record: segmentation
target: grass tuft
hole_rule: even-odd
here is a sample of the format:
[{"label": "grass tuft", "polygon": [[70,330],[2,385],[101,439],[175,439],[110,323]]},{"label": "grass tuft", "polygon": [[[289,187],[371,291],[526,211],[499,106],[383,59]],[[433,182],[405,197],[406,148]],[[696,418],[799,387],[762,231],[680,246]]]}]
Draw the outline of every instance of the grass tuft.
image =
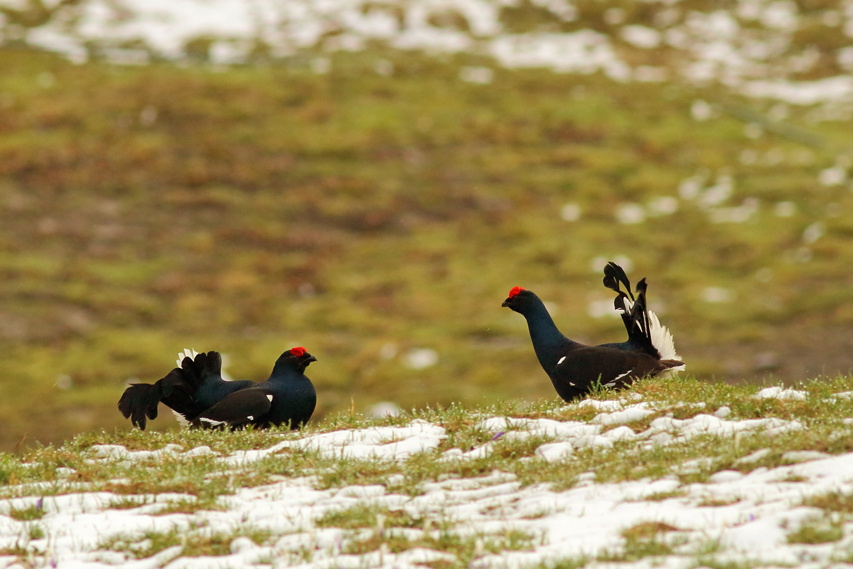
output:
[{"label": "grass tuft", "polygon": [[643,522],[622,530],[622,535],[625,541],[622,551],[602,553],[597,557],[600,562],[634,562],[649,557],[658,557],[672,554],[677,545],[686,542],[686,538],[680,537],[675,540],[667,538],[666,534],[670,532],[682,532],[679,528],[660,522]]},{"label": "grass tuft", "polygon": [[805,500],[803,505],[819,508],[827,512],[837,512],[845,514],[853,514],[853,494],[834,492],[827,493],[813,496]]},{"label": "grass tuft", "polygon": [[38,503],[26,508],[18,509],[11,508],[8,515],[12,518],[19,521],[31,521],[41,519],[46,513],[41,506],[41,502]]},{"label": "grass tuft", "polygon": [[167,532],[145,532],[141,537],[137,535],[129,536],[115,536],[99,544],[99,549],[103,549],[127,553],[131,557],[138,559],[147,558],[177,544],[182,546],[182,555],[189,557],[229,555],[232,541],[239,537],[247,537],[258,545],[265,543],[270,537],[270,532],[250,527],[237,528],[233,532],[227,533],[220,532],[214,533],[207,531],[202,527],[197,527],[186,530],[180,530],[176,528]]},{"label": "grass tuft", "polygon": [[792,532],[787,535],[787,542],[793,544],[819,544],[835,542],[841,539],[844,535],[843,524],[828,517],[812,517],[803,521],[797,530]]}]

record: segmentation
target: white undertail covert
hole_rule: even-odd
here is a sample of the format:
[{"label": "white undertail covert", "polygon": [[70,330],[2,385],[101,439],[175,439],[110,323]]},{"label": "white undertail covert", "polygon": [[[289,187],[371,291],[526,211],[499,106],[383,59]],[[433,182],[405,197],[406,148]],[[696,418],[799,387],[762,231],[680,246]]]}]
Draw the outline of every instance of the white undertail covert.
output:
[{"label": "white undertail covert", "polygon": [[182,363],[183,359],[187,357],[194,361],[195,357],[199,354],[194,350],[186,349],[182,352],[178,352],[177,367],[182,369]]},{"label": "white undertail covert", "polygon": [[[652,344],[658,351],[662,360],[683,360],[676,352],[672,335],[668,329],[660,323],[659,319],[653,311],[647,310],[649,325],[649,337]],[[686,366],[682,365],[664,371],[658,376],[665,376],[672,372],[683,371]],[[623,297],[626,313],[630,313],[634,303],[627,297]]]},{"label": "white undertail covert", "polygon": [[[193,361],[198,354],[195,350],[189,349],[185,349],[184,351],[178,353],[177,363],[177,367],[182,369],[182,363],[184,358],[188,357]],[[190,423],[183,415],[171,409],[170,410],[173,414],[179,423],[183,427],[189,427]]]}]

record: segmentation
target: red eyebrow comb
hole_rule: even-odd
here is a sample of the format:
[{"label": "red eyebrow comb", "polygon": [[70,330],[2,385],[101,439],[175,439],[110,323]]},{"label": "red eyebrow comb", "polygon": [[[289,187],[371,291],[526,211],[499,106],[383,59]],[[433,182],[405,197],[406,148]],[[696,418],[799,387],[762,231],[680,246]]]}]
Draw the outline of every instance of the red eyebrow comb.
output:
[{"label": "red eyebrow comb", "polygon": [[508,298],[512,298],[517,295],[522,291],[525,290],[523,287],[515,286],[517,287],[512,288],[509,293]]}]

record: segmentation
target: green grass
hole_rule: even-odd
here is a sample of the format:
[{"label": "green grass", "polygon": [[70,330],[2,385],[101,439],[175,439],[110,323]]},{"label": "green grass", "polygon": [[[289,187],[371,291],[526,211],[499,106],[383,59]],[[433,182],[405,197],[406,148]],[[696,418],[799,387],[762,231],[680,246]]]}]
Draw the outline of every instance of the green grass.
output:
[{"label": "green grass", "polygon": [[844,535],[843,528],[843,524],[838,521],[819,517],[804,520],[798,528],[787,535],[787,539],[788,543],[808,544],[819,544],[835,542],[841,539]]},{"label": "green grass", "polygon": [[[816,148],[772,132],[750,140],[734,110],[700,124],[689,113],[696,98],[766,118],[773,102],[742,99],[719,87],[642,83],[622,84],[600,77],[495,69],[492,85],[474,85],[458,79],[462,65],[495,65],[483,57],[464,55],[437,58],[376,47],[361,53],[333,53],[330,73],[314,74],[305,53],[267,65],[217,69],[205,65],[121,67],[96,62],[78,66],[46,54],[0,49],[0,205],[0,339],[4,343],[0,449],[58,442],[72,433],[129,426],[114,408],[127,379],[155,380],[167,374],[179,349],[218,350],[231,355],[233,376],[264,380],[279,353],[300,343],[320,359],[308,370],[320,393],[317,419],[355,407],[361,413],[378,400],[394,400],[406,409],[549,398],[553,390],[532,354],[523,318],[499,306],[510,287],[523,284],[553,304],[558,325],[569,337],[588,342],[614,341],[624,336],[619,320],[589,316],[587,302],[609,299],[591,260],[626,255],[633,261],[632,279],[649,276],[649,300],[672,330],[690,372],[702,379],[787,381],[846,372],[853,296],[844,268],[850,265],[853,196],[846,187],[821,187],[817,175],[846,151],[848,124],[808,121],[810,108],[792,108],[781,126],[806,127],[827,142]],[[697,175],[707,187],[730,175],[735,185],[728,206],[758,198],[758,214],[745,224],[716,224],[695,201],[681,200],[678,213],[631,226],[614,222],[615,207],[677,195],[679,182]],[[422,371],[406,367],[406,353],[422,346],[438,351],[439,363]],[[535,28],[542,14],[526,3],[510,21]],[[729,289],[736,301],[720,305],[701,300],[710,286]],[[577,27],[601,18],[600,5],[581,5]],[[803,230],[819,221],[827,232],[812,244],[803,243]],[[565,203],[579,205],[582,218],[570,224],[559,216]],[[391,78],[375,73],[377,57],[394,64]],[[776,203],[793,202],[794,216],[776,217]],[[761,158],[754,164],[741,163],[745,149]],[[650,16],[625,5],[628,19]],[[152,427],[165,430],[173,420],[163,416]],[[771,154],[784,157],[778,165],[763,160]],[[156,121],[140,118],[154,108]]]},{"label": "green grass", "polygon": [[[803,401],[768,401],[754,398],[758,386],[705,382],[689,377],[645,380],[626,392],[601,391],[596,400],[641,400],[662,415],[687,419],[728,405],[733,420],[761,417],[798,421],[805,428],[772,436],[759,432],[733,437],[700,436],[685,442],[649,447],[633,442],[617,442],[613,448],[580,448],[567,460],[546,463],[534,452],[548,437],[493,437],[479,425],[484,418],[496,416],[591,421],[590,407],[550,400],[470,408],[457,405],[373,420],[357,414],[336,414],[309,426],[301,436],[284,430],[131,432],[121,430],[80,435],[63,444],[0,455],[6,477],[0,488],[0,498],[21,498],[27,501],[9,510],[10,517],[24,523],[19,541],[2,552],[25,559],[40,552],[46,534],[37,498],[77,491],[110,491],[116,494],[103,508],[116,509],[147,508],[152,515],[189,514],[188,525],[139,534],[113,536],[98,547],[141,560],[178,545],[183,556],[228,556],[233,539],[246,536],[258,545],[274,546],[280,537],[245,521],[227,532],[211,532],[202,512],[226,509],[224,498],[242,489],[305,476],[313,488],[334,490],[356,484],[385,486],[385,492],[415,497],[425,494],[427,485],[463,478],[495,477],[492,483],[512,482],[523,488],[542,484],[556,491],[572,488],[581,479],[616,483],[634,480],[677,479],[680,485],[706,482],[716,471],[784,466],[783,454],[795,450],[818,450],[831,454],[849,453],[853,427],[843,421],[853,413],[853,401],[833,394],[853,390],[853,377],[842,377],[805,384]],[[421,547],[448,555],[436,564],[443,569],[466,568],[479,557],[509,551],[528,551],[545,542],[546,536],[509,527],[487,532],[461,532],[465,522],[440,510],[414,516],[409,510],[364,500],[325,512],[311,522],[317,532],[336,527],[343,531],[338,554],[395,554]],[[218,459],[240,450],[266,448],[285,439],[342,429],[409,424],[415,418],[443,426],[448,435],[438,448],[399,462],[322,457],[318,452],[290,448],[248,465],[224,467]],[[708,567],[755,567],[760,561],[730,562],[718,542],[701,539],[691,531],[652,519],[624,528],[620,545],[595,554],[546,563],[543,567],[581,567],[591,562],[634,562],[683,555]],[[822,509],[826,514],[805,520],[795,528],[786,528],[789,544],[836,543],[853,514],[847,494],[827,493],[804,500],[803,505]],[[130,450],[158,450],[172,443],[185,451],[206,444],[214,454],[184,457],[182,452],[140,460],[96,459],[98,445],[119,444]],[[442,453],[452,448],[467,450],[489,443],[494,450],[488,457],[466,460],[442,460]],[[692,499],[683,487],[649,494],[643,500]],[[310,562],[314,550],[311,546],[280,553],[293,561]],[[747,462],[738,460],[764,448],[768,450],[758,461]],[[733,502],[696,502],[699,507],[725,507]],[[555,512],[533,512],[525,519],[534,520]],[[157,497],[168,491],[188,496]],[[58,467],[68,469],[63,476],[55,475]]]},{"label": "green grass", "polygon": [[134,509],[147,504],[145,499],[141,500],[134,496],[127,496],[123,498],[111,500],[109,504],[109,509],[116,509],[120,510],[125,509]]},{"label": "green grass", "polygon": [[816,507],[828,512],[839,512],[847,514],[853,514],[853,495],[835,492],[831,492],[821,496],[815,496],[804,502],[805,505]]},{"label": "green grass", "polygon": [[202,528],[192,528],[188,530],[175,529],[168,532],[146,532],[141,536],[119,536],[99,544],[99,549],[128,552],[137,559],[150,557],[170,547],[178,545],[182,546],[182,554],[188,557],[211,556],[219,556],[231,554],[230,546],[232,541],[238,537],[247,537],[259,545],[268,540],[270,536],[269,532],[252,528],[245,527],[236,530],[232,533],[211,533]]},{"label": "green grass", "polygon": [[38,505],[33,505],[29,507],[20,509],[10,509],[8,515],[13,519],[20,521],[31,521],[41,519],[47,513]]},{"label": "green grass", "polygon": [[[0,494],[5,497],[29,495],[24,483],[45,482],[49,485],[39,490],[45,495],[61,493],[73,485],[125,495],[110,507],[128,508],[151,503],[146,497],[167,491],[192,495],[170,503],[162,513],[219,509],[217,498],[243,487],[264,484],[281,477],[312,476],[319,488],[337,488],[355,484],[383,484],[391,491],[414,496],[421,494],[424,483],[448,477],[482,477],[496,470],[513,474],[522,485],[549,483],[554,489],[571,488],[583,473],[594,472],[596,482],[615,482],[676,475],[683,483],[703,482],[716,471],[734,469],[746,473],[760,467],[771,468],[787,464],[782,455],[792,450],[815,450],[835,455],[853,451],[850,434],[853,428],[842,421],[853,413],[853,400],[831,396],[835,392],[853,389],[853,378],[843,377],[804,385],[808,397],[802,401],[759,400],[752,397],[758,387],[711,384],[687,377],[644,381],[632,389],[662,415],[677,413],[684,418],[711,412],[726,404],[732,411],[729,420],[765,417],[799,422],[804,428],[769,436],[760,431],[734,437],[698,436],[685,443],[645,447],[632,441],[619,441],[611,448],[578,448],[569,461],[547,462],[537,458],[534,450],[551,439],[537,435],[526,438],[501,437],[491,443],[492,433],[481,430],[480,423],[484,417],[497,416],[588,421],[594,417],[589,408],[566,404],[557,400],[544,400],[527,405],[515,403],[472,409],[456,405],[443,409],[430,409],[382,419],[370,419],[357,415],[335,415],[306,429],[305,435],[347,428],[407,424],[414,419],[421,419],[443,426],[448,436],[435,451],[416,454],[404,463],[370,459],[323,458],[317,451],[290,448],[244,467],[223,471],[218,458],[240,450],[269,447],[287,437],[297,436],[283,430],[223,432],[178,430],[166,432],[121,431],[93,433],[79,436],[65,444],[30,450],[17,455],[0,455],[5,475]],[[157,450],[169,444],[178,445],[185,451],[205,444],[214,454],[189,457],[165,455],[150,459],[92,461],[94,445],[119,444],[130,450]],[[424,520],[397,520],[398,513],[367,510],[360,513],[348,512],[341,515],[367,527],[375,525],[376,515],[384,515],[388,525],[421,526]],[[467,450],[490,442],[493,452],[480,459],[441,461],[441,454],[450,449]],[[814,505],[827,510],[844,511],[845,496],[814,497]],[[762,448],[768,451],[757,461],[739,461]],[[645,498],[660,500],[679,497],[676,490]],[[598,398],[609,399],[625,396],[617,392],[603,392]],[[68,476],[56,476],[59,466],[70,470]]]},{"label": "green grass", "polygon": [[674,543],[665,537],[668,532],[679,532],[678,528],[659,522],[642,522],[623,531],[622,535],[625,541],[623,550],[616,552],[610,552],[599,555],[599,560],[603,562],[634,562],[647,557],[656,557],[670,555],[674,552]]}]

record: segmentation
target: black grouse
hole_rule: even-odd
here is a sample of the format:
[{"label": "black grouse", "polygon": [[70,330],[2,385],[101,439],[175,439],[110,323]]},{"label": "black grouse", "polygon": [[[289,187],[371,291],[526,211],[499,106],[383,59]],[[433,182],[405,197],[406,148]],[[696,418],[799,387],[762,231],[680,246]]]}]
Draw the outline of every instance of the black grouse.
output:
[{"label": "black grouse", "polygon": [[[240,381],[225,381],[221,374],[222,359],[219,353],[213,351],[199,354],[187,350],[178,356],[178,366],[162,379],[152,384],[133,384],[126,389],[118,404],[118,408],[126,418],[130,418],[133,424],[144,431],[147,419],[156,419],[158,412],[158,404],[162,402],[171,409],[182,423],[204,426],[227,424],[235,428],[249,423],[263,428],[272,425],[290,424],[292,428],[299,428],[310,418],[316,405],[316,393],[311,381],[303,374],[308,365],[317,359],[301,347],[296,347],[282,354],[276,362],[270,378],[266,382]],[[242,391],[251,391],[248,395],[233,398]]]},{"label": "black grouse", "polygon": [[[584,396],[597,385],[613,388],[627,387],[638,379],[684,368],[684,364],[676,353],[671,334],[647,308],[645,296],[647,286],[644,279],[637,284],[635,298],[627,277],[621,267],[611,262],[605,269],[604,285],[618,293],[614,306],[620,312],[629,336],[627,342],[588,346],[569,340],[558,330],[544,304],[534,293],[521,287],[514,287],[502,305],[522,314],[527,322],[535,354],[561,398],[568,401]],[[620,290],[620,284],[625,286],[625,291]]]},{"label": "black grouse", "polygon": [[294,430],[301,428],[311,417],[316,405],[316,392],[314,386],[304,372],[309,364],[318,360],[301,347],[296,347],[282,354],[276,362],[269,379],[232,393],[217,403],[196,416],[188,418],[194,426],[205,425],[213,426],[226,425],[236,428],[251,424],[259,428],[268,428],[272,426],[288,425]]}]

